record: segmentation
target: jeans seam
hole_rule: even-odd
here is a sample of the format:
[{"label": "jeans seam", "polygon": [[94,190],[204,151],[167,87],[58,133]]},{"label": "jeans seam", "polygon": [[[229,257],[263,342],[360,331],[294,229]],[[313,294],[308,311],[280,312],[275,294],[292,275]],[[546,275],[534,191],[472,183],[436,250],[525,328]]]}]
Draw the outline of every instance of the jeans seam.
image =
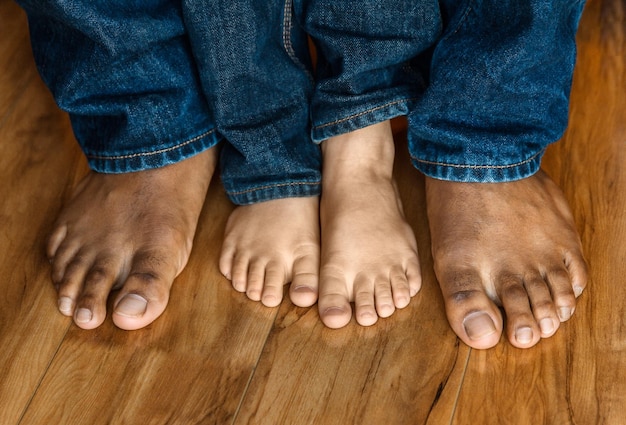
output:
[{"label": "jeans seam", "polygon": [[[469,14],[472,9],[472,2],[473,1],[469,0],[467,6],[467,7],[458,23],[453,31],[447,34],[436,43],[438,44],[450,38],[457,33],[458,33],[465,22]],[[450,62],[451,59],[448,57],[441,62],[440,66],[447,66]]]},{"label": "jeans seam", "polygon": [[454,168],[469,169],[506,169],[518,167],[524,165],[533,161],[545,151],[541,150],[525,160],[513,164],[505,165],[477,165],[459,164],[445,163],[441,162],[424,160],[411,155],[411,159],[419,163],[428,165],[450,167]]},{"label": "jeans seam", "polygon": [[111,160],[129,159],[134,158],[155,155],[161,154],[175,150],[195,142],[215,132],[215,128],[200,135],[181,143],[171,147],[149,152],[145,152],[132,154],[113,156],[103,156],[86,154],[86,157],[90,159]]},{"label": "jeans seam", "polygon": [[314,83],[314,79],[313,77],[307,68],[298,58],[293,47],[291,40],[291,30],[293,26],[292,22],[293,8],[292,0],[285,0],[283,12],[283,27],[282,34],[283,48],[293,63],[297,65],[302,70],[303,70],[309,79]]},{"label": "jeans seam", "polygon": [[293,182],[289,183],[283,183],[263,186],[251,189],[245,189],[247,190],[232,192],[234,191],[227,191],[229,195],[240,195],[254,192],[264,190],[281,187],[294,186],[299,186],[310,185],[317,186],[321,185],[321,182]]},{"label": "jeans seam", "polygon": [[370,108],[364,111],[330,122],[314,126],[312,128],[316,130],[339,124],[362,116],[390,106],[395,105],[400,103],[413,101],[419,98],[403,98],[380,105],[376,107]]}]

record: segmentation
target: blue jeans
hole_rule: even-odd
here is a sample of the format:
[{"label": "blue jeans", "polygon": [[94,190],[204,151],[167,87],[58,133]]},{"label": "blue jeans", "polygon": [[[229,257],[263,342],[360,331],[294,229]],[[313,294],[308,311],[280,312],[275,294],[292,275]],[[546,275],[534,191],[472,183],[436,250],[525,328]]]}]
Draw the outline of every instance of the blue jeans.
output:
[{"label": "blue jeans", "polygon": [[561,137],[567,124],[569,97],[576,51],[575,35],[585,1],[517,0],[346,0],[342,1],[314,0],[294,0],[302,25],[315,41],[320,57],[312,103],[313,140],[318,141],[403,114],[408,114],[409,151],[414,166],[430,177],[447,180],[469,182],[503,182],[527,177],[538,171],[545,147]]},{"label": "blue jeans", "polygon": [[[524,178],[537,171],[545,147],[559,138],[567,124],[568,98],[575,56],[574,38],[584,1],[512,0],[340,0],[239,0],[125,1],[69,0],[39,1],[19,0],[27,12],[37,67],[61,108],[69,111],[75,134],[93,169],[100,172],[129,172],[168,165],[196,154],[226,139],[222,151],[222,178],[229,197],[236,203],[244,204],[291,196],[319,195],[321,158],[316,142],[401,115],[408,115],[410,152],[414,165],[428,176],[457,181],[494,182]],[[307,33],[315,43],[318,61],[314,69],[308,54]]]}]

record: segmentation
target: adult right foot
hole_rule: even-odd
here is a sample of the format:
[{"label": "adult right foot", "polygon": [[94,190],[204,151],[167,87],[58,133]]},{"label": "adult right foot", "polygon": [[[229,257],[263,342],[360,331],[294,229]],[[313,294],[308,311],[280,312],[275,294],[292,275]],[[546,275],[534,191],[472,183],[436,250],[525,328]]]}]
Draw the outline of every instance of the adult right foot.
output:
[{"label": "adult right foot", "polygon": [[144,327],[153,322],[166,308],[172,283],[185,266],[190,254],[197,223],[216,162],[216,147],[192,157],[162,168],[123,174],[103,174],[91,172],[81,181],[69,203],[65,206],[54,227],[48,242],[47,254],[52,264],[52,279],[58,289],[58,307],[62,314],[73,317],[75,323],[81,328],[92,329],[101,325],[106,316],[106,304],[111,290],[120,289],[114,302],[112,318],[115,324],[122,329],[131,330]]},{"label": "adult right foot", "polygon": [[372,325],[381,317],[388,317],[398,308],[404,308],[421,287],[421,276],[415,237],[412,230],[406,221],[392,175],[395,150],[390,125],[388,121],[325,140],[322,146],[324,162],[320,216],[322,237],[320,283],[318,307],[321,319],[326,326],[333,328],[345,326],[351,320],[352,310],[350,302],[354,301],[356,322],[365,326]]},{"label": "adult right foot", "polygon": [[503,319],[498,307],[502,307],[506,316],[507,335],[511,344],[520,348],[527,348],[554,334],[561,323],[569,319],[574,312],[575,298],[582,293],[587,281],[587,272],[581,245],[568,204],[559,188],[544,172],[540,171],[533,176],[517,181],[502,183],[461,183],[426,178],[426,191],[435,271],[444,297],[448,319],[455,333],[469,346],[481,349],[492,347],[499,342],[503,327]]}]

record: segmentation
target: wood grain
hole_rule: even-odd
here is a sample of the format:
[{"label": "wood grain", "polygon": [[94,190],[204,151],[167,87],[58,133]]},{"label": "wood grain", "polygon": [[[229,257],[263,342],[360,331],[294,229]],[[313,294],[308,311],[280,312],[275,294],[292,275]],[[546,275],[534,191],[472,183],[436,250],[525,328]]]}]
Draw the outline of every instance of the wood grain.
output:
[{"label": "wood grain", "polygon": [[109,317],[97,331],[83,331],[57,312],[56,299],[43,249],[46,236],[60,208],[88,167],[73,138],[67,115],[58,110],[37,74],[30,50],[25,16],[12,0],[0,0],[0,274],[0,424],[7,424],[359,424],[605,424],[626,424],[626,248],[626,2],[622,0],[588,0],[578,36],[579,52],[570,107],[570,124],[562,140],[547,151],[543,167],[559,183],[571,205],[589,263],[591,282],[579,301],[575,316],[551,338],[528,350],[515,349],[503,340],[495,349],[476,351],[460,343],[447,325],[442,301],[432,269],[422,176],[410,166],[403,137],[407,123],[398,119],[394,124],[398,145],[395,174],[408,219],[417,234],[424,280],[422,290],[407,308],[367,329],[354,324],[336,331],[323,328],[315,308],[297,308],[286,299],[279,308],[267,309],[234,291],[218,271],[217,263],[225,222],[232,208],[217,179],[212,183],[188,266],[175,283],[169,306],[164,315],[146,329],[127,333],[114,327]]}]

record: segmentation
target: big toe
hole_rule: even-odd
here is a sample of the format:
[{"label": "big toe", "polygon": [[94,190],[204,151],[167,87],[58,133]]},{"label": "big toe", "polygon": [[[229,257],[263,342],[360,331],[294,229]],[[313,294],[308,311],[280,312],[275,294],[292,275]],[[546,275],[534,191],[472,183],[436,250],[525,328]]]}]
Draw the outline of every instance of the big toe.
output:
[{"label": "big toe", "polygon": [[123,330],[136,330],[147,326],[159,317],[164,311],[168,303],[171,283],[148,274],[136,274],[129,277],[117,297],[114,306],[112,317],[114,324]]},{"label": "big toe", "polygon": [[300,258],[294,262],[293,271],[293,278],[290,287],[290,298],[293,303],[300,307],[310,307],[317,301],[318,297],[319,273],[319,249],[317,252]]},{"label": "big toe", "polygon": [[441,280],[440,284],[445,301],[448,319],[452,328],[459,338],[470,347],[480,349],[491,348],[499,342],[503,326],[501,313],[495,304],[484,291],[480,278],[473,273],[461,273],[448,280]]},{"label": "big toe", "polygon": [[352,315],[352,309],[345,288],[345,284],[341,279],[331,278],[322,278],[320,285],[320,289],[318,305],[318,309],[321,320],[327,327],[335,329],[346,326],[350,322]]},{"label": "big toe", "polygon": [[459,326],[458,324],[452,326],[459,337],[468,345],[473,348],[483,349],[495,346],[499,341],[501,333],[501,325],[498,327],[499,318],[494,319],[493,315],[485,311],[473,311],[464,316]]}]

